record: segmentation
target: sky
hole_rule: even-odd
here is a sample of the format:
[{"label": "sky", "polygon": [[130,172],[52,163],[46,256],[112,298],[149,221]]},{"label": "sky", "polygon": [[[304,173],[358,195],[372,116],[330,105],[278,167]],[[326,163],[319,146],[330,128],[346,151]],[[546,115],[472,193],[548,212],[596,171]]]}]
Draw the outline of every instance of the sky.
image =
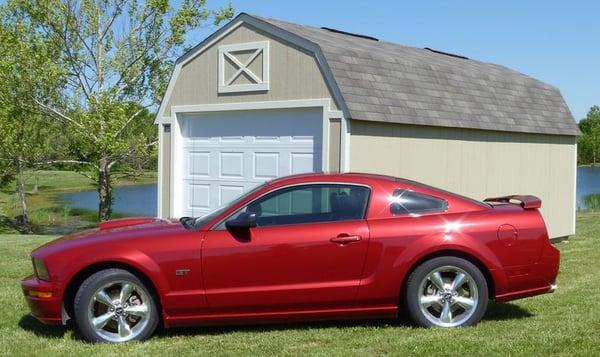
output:
[{"label": "sky", "polygon": [[[243,12],[319,27],[323,26],[372,36],[383,40],[416,47],[427,47],[464,55],[473,59],[500,64],[536,78],[559,88],[565,98],[576,120],[583,119],[592,105],[600,105],[600,0],[548,0],[544,1],[532,0],[469,1],[465,0],[357,1],[298,0],[294,1],[274,0],[232,0],[236,13]],[[192,42],[199,42],[214,29],[207,29],[193,34]],[[228,0],[207,0],[208,8],[223,6]]]}]

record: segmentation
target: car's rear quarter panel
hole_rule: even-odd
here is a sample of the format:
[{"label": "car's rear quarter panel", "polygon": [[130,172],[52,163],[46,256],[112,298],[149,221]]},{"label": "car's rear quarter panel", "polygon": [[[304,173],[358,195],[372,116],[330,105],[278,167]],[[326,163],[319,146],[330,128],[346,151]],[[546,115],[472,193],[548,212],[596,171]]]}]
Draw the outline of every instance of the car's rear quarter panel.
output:
[{"label": "car's rear quarter panel", "polygon": [[[410,273],[420,262],[436,255],[449,254],[467,257],[481,267],[491,282],[492,297],[497,296],[501,299],[509,299],[526,290],[548,288],[556,276],[558,263],[555,250],[550,244],[543,219],[537,210],[523,210],[520,206],[510,204],[491,208],[479,206],[451,195],[447,196],[437,192],[450,202],[450,209],[443,213],[434,213],[417,216],[406,215],[395,217],[389,214],[389,197],[392,187],[385,187],[374,195],[372,204],[379,214],[369,218],[370,240],[369,251],[358,296],[359,304],[397,304],[400,298],[401,286]],[[507,236],[498,230],[502,225],[509,225],[518,234]],[[420,190],[428,194],[436,195],[434,191]]]}]

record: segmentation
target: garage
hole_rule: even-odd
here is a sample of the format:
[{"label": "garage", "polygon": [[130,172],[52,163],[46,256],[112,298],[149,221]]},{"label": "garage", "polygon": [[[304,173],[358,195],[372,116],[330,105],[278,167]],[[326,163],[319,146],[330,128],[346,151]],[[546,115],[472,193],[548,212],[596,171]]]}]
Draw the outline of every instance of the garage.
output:
[{"label": "garage", "polygon": [[244,192],[267,180],[292,174],[318,171],[322,171],[322,143],[323,119],[322,110],[314,108],[301,109],[259,110],[208,113],[182,115],[179,122],[181,156],[179,172],[180,177],[176,176],[174,181],[183,183],[177,189],[174,204],[175,216],[198,216],[229,202]]},{"label": "garage", "polygon": [[513,194],[530,194],[542,198],[541,210],[551,238],[561,238],[575,234],[577,141],[580,131],[558,88],[507,67],[428,47],[418,48],[381,41],[377,38],[326,27],[318,28],[242,13],[202,41],[177,60],[155,120],[159,131],[158,216],[163,217],[201,216],[262,182],[281,176],[309,171],[364,172],[411,179],[479,200]]}]

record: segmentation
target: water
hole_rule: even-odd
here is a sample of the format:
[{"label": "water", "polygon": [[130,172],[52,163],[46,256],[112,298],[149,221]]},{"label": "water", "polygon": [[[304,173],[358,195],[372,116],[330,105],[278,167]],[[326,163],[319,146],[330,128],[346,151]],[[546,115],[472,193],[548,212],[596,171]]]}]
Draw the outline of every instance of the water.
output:
[{"label": "water", "polygon": [[[157,215],[157,184],[144,184],[142,185],[134,185],[117,187],[113,189],[114,194],[113,207],[113,212],[123,213],[133,216],[148,216],[152,217]],[[61,194],[61,198],[72,208],[88,209],[97,211],[98,207],[98,191],[83,191]]]},{"label": "water", "polygon": [[585,208],[585,204],[583,202],[584,197],[590,194],[600,193],[600,168],[581,167],[577,169],[577,204],[578,208]]},{"label": "water", "polygon": [[[157,184],[145,184],[119,187],[114,189],[115,197],[113,211],[135,216],[156,216],[157,212]],[[600,168],[594,168],[582,167],[577,169],[577,204],[579,208],[584,208],[583,198],[587,195],[595,193],[600,193]],[[62,194],[61,196],[71,208],[78,208],[98,210],[98,195],[96,191],[85,191]]]}]

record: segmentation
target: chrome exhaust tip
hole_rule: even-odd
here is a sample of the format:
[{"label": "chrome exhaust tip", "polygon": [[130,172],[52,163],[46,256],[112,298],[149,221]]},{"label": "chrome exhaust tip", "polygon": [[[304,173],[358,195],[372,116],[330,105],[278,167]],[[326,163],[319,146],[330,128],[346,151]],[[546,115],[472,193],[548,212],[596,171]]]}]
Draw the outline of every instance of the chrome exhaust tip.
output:
[{"label": "chrome exhaust tip", "polygon": [[551,284],[551,289],[550,287],[549,293],[551,293],[555,292],[558,287],[558,285],[556,284]]}]

